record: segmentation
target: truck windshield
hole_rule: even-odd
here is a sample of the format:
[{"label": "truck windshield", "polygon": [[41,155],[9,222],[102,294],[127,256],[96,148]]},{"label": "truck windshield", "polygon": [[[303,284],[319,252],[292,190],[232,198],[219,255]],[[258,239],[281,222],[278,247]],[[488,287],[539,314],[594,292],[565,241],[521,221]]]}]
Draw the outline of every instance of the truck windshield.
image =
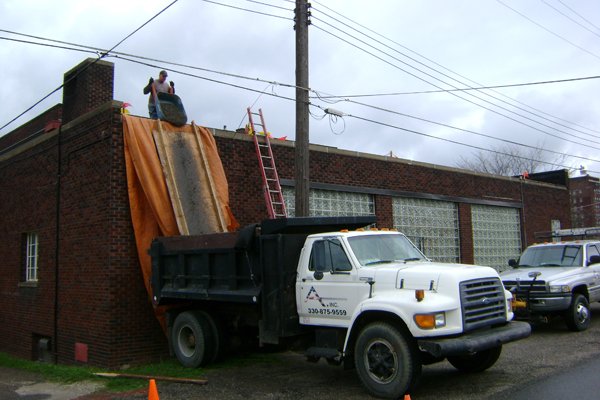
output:
[{"label": "truck windshield", "polygon": [[570,266],[582,266],[582,246],[578,245],[558,245],[556,246],[533,247],[525,250],[519,260],[519,266],[526,267],[550,267],[555,266],[559,267]]},{"label": "truck windshield", "polygon": [[423,260],[428,260],[404,235],[398,234],[393,235],[373,235],[350,237],[348,240],[349,244],[361,265],[368,266],[384,263],[399,262],[407,262]]}]

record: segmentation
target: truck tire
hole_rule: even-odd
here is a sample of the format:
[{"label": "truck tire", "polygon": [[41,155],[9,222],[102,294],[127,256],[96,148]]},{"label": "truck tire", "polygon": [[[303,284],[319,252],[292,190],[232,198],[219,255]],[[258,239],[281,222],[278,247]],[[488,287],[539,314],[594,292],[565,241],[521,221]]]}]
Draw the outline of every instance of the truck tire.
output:
[{"label": "truck tire", "polygon": [[490,349],[466,355],[448,357],[448,361],[459,371],[469,373],[474,373],[481,372],[491,367],[499,359],[502,349],[501,344],[500,346]]},{"label": "truck tire", "polygon": [[396,399],[408,392],[416,383],[421,371],[421,366],[415,345],[395,327],[386,323],[373,323],[368,325],[360,332],[355,345],[354,360],[359,378],[371,395],[381,398],[390,399]]},{"label": "truck tire", "polygon": [[588,302],[584,295],[575,293],[572,298],[571,304],[564,317],[567,327],[572,331],[584,331],[589,327],[591,318],[591,313]]},{"label": "truck tire", "polygon": [[195,368],[213,361],[216,356],[217,349],[215,344],[217,344],[206,313],[197,311],[186,311],[177,316],[173,325],[172,332],[171,341],[175,355],[181,364],[186,367]]}]

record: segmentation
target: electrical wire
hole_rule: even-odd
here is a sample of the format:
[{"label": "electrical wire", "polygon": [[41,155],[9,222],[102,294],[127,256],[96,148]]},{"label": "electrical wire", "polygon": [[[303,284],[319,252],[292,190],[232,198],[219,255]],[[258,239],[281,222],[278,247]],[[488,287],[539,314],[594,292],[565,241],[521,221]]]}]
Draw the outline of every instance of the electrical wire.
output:
[{"label": "electrical wire", "polygon": [[[562,167],[569,170],[573,169],[573,167],[569,166],[537,159],[506,153],[501,151],[490,149],[461,142],[446,138],[439,137],[410,129],[404,128],[383,122],[374,120],[368,118],[350,114],[345,114],[344,116],[387,127],[426,137],[431,138],[450,143],[483,151],[506,156],[518,158],[523,160],[532,161],[548,165]],[[600,174],[600,171],[590,171],[589,172]]]},{"label": "electrical wire", "polygon": [[[448,128],[484,137],[510,144],[524,147],[532,149],[540,149],[536,147],[513,141],[499,138],[481,133],[465,129],[419,117],[356,101],[346,99],[341,101],[345,101],[370,108],[429,123]],[[261,91],[248,89],[260,93],[251,107],[256,103],[269,87],[279,85],[294,88],[297,86],[278,83],[257,78],[251,78],[237,74],[228,73],[166,61],[151,59],[144,57],[131,55],[131,57],[151,60],[164,63],[171,65],[177,65],[186,67],[215,73],[219,73],[227,76],[255,81],[268,82],[267,86]],[[566,157],[577,158],[584,160],[596,162],[600,162],[599,160],[581,156],[572,155],[551,150],[541,149],[543,151]],[[75,50],[80,50],[80,49],[63,46],[57,46],[34,42],[16,40],[20,42],[25,42],[29,44],[36,44],[64,49]],[[113,52],[109,56],[126,60],[124,61],[137,62],[134,60],[129,59],[119,56],[127,53]],[[317,91],[310,90],[317,95],[315,97],[327,102],[327,99],[334,96],[324,96]],[[91,47],[82,45],[75,46],[86,47],[94,50],[85,50],[87,51],[97,53],[101,51],[106,54],[106,50]],[[138,64],[160,68],[165,68],[163,64],[151,64],[138,62]],[[317,116],[311,112],[311,116],[318,121],[322,119],[328,114],[323,114],[323,116]],[[202,79],[209,79],[195,75],[189,74],[188,75]],[[55,41],[47,38],[35,37],[44,40]],[[211,80],[217,83],[224,83],[226,82]],[[333,133],[337,134],[334,129],[330,127]],[[245,117],[244,113],[240,127]],[[180,71],[172,71],[174,72],[183,73]],[[282,97],[289,100],[292,98]],[[276,95],[274,97],[281,97]]]},{"label": "electrical wire", "polygon": [[271,4],[258,1],[254,0],[245,0],[245,1],[270,7],[292,12],[295,10],[284,7]]},{"label": "electrical wire", "polygon": [[423,91],[401,92],[374,93],[370,94],[339,95],[326,96],[332,98],[347,98],[370,97],[377,97],[420,94],[429,94],[449,92],[458,92],[474,90],[483,90],[501,88],[505,88],[526,86],[550,84],[569,82],[588,80],[599,79],[600,75],[595,76],[591,76],[572,78],[542,81],[520,83],[499,85],[474,87],[452,89],[432,90]]},{"label": "electrical wire", "polygon": [[549,33],[562,40],[574,47],[600,60],[600,56],[576,44],[562,36],[540,24],[529,17],[523,13],[511,7],[500,0],[495,0],[499,3],[505,7],[511,10],[522,17]]},{"label": "electrical wire", "polygon": [[222,6],[234,9],[248,12],[277,18],[288,20],[293,20],[293,18],[285,17],[274,14],[267,13],[254,10],[232,5],[226,4],[211,0],[201,0],[204,1],[204,2]]},{"label": "electrical wire", "polygon": [[[332,25],[313,15],[313,19],[320,21],[354,39],[415,70],[421,73],[455,89],[459,88],[432,75],[404,61],[397,58],[374,46],[350,34],[339,28]],[[465,94],[472,97],[525,119],[543,126],[568,135],[570,134],[583,140],[588,140],[535,120],[529,117],[511,110],[475,95],[471,93],[465,92]],[[462,84],[465,84],[458,80],[423,63],[403,53],[396,50],[342,22],[342,24],[388,48],[393,50],[407,58],[424,66],[439,74]],[[478,106],[483,107],[483,106],[475,102],[470,101],[461,96],[457,96],[450,91],[394,65],[402,71],[441,90]],[[558,123],[537,115],[535,116],[548,121],[554,124],[597,138],[597,136],[586,132],[580,131],[569,126]],[[535,114],[520,107],[510,104],[503,100],[482,91],[477,91],[482,94],[521,110],[530,114]],[[355,44],[347,42],[363,51],[366,51]],[[329,34],[339,38],[340,37],[325,30]],[[338,22],[340,20],[327,16]],[[512,120],[523,124],[523,121]],[[505,114],[498,114],[508,118]],[[371,52],[366,53],[373,55]],[[524,124],[525,125],[531,127],[530,125]],[[383,61],[383,59],[376,57]]]},{"label": "electrical wire", "polygon": [[[447,141],[464,146],[474,148],[479,150],[508,155],[508,154],[485,148],[447,139],[441,138],[434,136],[390,125],[390,127],[407,131],[437,139]],[[245,90],[256,92],[261,94],[265,92],[265,90],[261,91],[254,89],[232,84],[227,82],[220,81],[180,71],[172,71],[174,72],[193,77],[217,83],[223,84]],[[161,66],[150,64],[120,56],[115,57],[128,61],[140,64],[157,68],[161,68]],[[355,116],[354,115],[346,114],[346,116],[364,120],[370,122],[377,123],[381,125],[389,125],[384,123],[377,121]],[[267,95],[268,95],[295,102],[296,100],[292,98],[277,95],[273,93]],[[553,165],[560,165],[555,163],[551,163],[539,160],[531,159],[524,157],[517,157],[524,159],[543,163]],[[104,56],[108,55],[111,51],[104,51]],[[310,105],[322,108],[311,103]],[[323,115],[322,119],[326,115]],[[575,155],[570,157],[576,157]]]},{"label": "electrical wire", "polygon": [[[565,157],[577,158],[588,161],[596,162],[600,162],[600,159],[596,159],[583,156],[578,156],[547,149],[541,149],[538,147],[506,139],[499,138],[491,135],[453,126],[448,124],[437,122],[429,119],[423,118],[376,106],[352,100],[348,100],[348,102],[366,107],[377,110],[413,119],[439,126],[463,132],[509,144],[527,148],[534,150],[541,150],[545,152]],[[600,147],[587,146],[596,150],[600,150]]]},{"label": "electrical wire", "polygon": [[[291,84],[283,83],[275,81],[258,78],[254,78],[242,75],[211,69],[196,66],[187,64],[178,63],[171,61],[164,60],[115,51],[109,53],[113,56],[125,56],[159,63],[165,65],[171,65],[227,76],[248,80],[266,83],[272,85],[292,88],[296,89],[309,90],[308,88],[304,88]],[[92,50],[97,53],[101,52],[102,54],[109,51],[107,50],[91,46],[56,40],[48,38],[30,35],[17,32],[0,29],[0,32],[3,32],[37,39],[57,43],[66,44]],[[46,44],[34,42],[27,42],[25,43],[44,45]]]},{"label": "electrical wire", "polygon": [[587,19],[582,15],[573,9],[573,8],[566,4],[561,0],[556,0],[572,12],[583,20],[587,22],[589,25],[593,26],[596,30],[600,31],[600,27],[599,27],[592,22]]},{"label": "electrical wire", "polygon": [[[567,142],[579,145],[589,146],[589,143],[582,143],[569,139],[560,136],[536,127],[495,110],[460,96],[452,92],[448,93],[470,103],[520,124],[545,134]],[[352,42],[330,32],[313,23],[312,26],[368,54],[418,79],[428,83],[433,86],[442,89],[441,87],[422,78],[396,65],[369,51],[364,49]],[[566,133],[569,135],[578,138],[578,139],[600,144],[599,142],[577,136],[577,135]],[[553,128],[535,121],[537,123],[555,130],[557,130]],[[506,110],[505,108],[495,105],[495,106]],[[559,131],[565,133],[567,132],[561,131]]]},{"label": "electrical wire", "polygon": [[82,73],[97,62],[103,58],[126,40],[136,33],[150,22],[156,18],[177,2],[179,0],[175,0],[165,7],[152,17],[132,32],[126,36],[116,44],[109,50],[105,52],[98,56],[98,58],[84,67],[66,81],[36,102],[31,106],[21,113],[2,126],[0,128],[0,132],[2,130],[32,109],[56,92],[64,87],[68,83],[75,79]]},{"label": "electrical wire", "polygon": [[[345,20],[350,22],[352,27],[357,26],[413,54],[442,69],[451,73],[477,86],[485,86],[448,68],[432,59],[427,57],[380,33],[350,18],[323,4],[316,0],[312,0],[312,2],[326,9]],[[559,120],[586,130],[600,134],[600,131],[589,128],[545,112],[506,95],[498,91],[492,89],[491,91],[511,101],[526,107],[555,120]],[[334,19],[327,14],[319,11],[328,17]],[[461,82],[455,79],[457,82]],[[574,130],[574,128],[569,128]]]},{"label": "electrical wire", "polygon": [[596,32],[585,26],[557,8],[549,3],[545,0],[540,0],[540,1],[560,14],[574,23],[578,25],[584,29],[597,36],[600,37],[600,33]]}]

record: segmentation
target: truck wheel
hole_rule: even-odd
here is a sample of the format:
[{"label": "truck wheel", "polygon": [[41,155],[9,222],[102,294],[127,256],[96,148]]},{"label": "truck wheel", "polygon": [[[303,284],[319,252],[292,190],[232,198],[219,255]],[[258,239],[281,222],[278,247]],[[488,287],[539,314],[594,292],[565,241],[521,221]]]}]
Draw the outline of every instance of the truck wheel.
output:
[{"label": "truck wheel", "polygon": [[587,299],[581,294],[574,294],[570,306],[565,315],[565,321],[568,328],[572,331],[584,331],[589,327],[591,318],[591,313]]},{"label": "truck wheel", "polygon": [[466,355],[447,357],[450,364],[460,371],[463,372],[472,373],[481,372],[491,367],[499,359],[502,349],[501,344],[500,346],[490,349]]},{"label": "truck wheel", "polygon": [[207,314],[203,312],[195,312],[187,311],[178,315],[173,326],[172,331],[171,341],[175,355],[181,364],[186,367],[196,368],[213,360],[216,352],[215,341],[210,324],[206,318]]},{"label": "truck wheel", "polygon": [[374,323],[365,327],[358,336],[355,346],[354,360],[359,378],[370,394],[380,398],[395,399],[403,395],[415,385],[421,371],[421,367],[415,346],[393,326],[386,323]]}]

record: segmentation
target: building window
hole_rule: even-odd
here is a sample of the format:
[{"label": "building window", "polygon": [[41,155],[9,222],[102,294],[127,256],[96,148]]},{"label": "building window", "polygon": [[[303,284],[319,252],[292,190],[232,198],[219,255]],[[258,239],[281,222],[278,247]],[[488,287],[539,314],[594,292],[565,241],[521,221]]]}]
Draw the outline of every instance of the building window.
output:
[{"label": "building window", "polygon": [[[368,216],[375,215],[374,201],[373,196],[369,194],[348,192],[314,189],[309,190],[309,216]],[[295,189],[292,187],[282,187],[287,214],[290,217],[295,216]]]},{"label": "building window", "polygon": [[456,204],[451,202],[411,198],[398,198],[393,198],[393,219],[394,227],[405,234],[426,256],[433,260],[443,262],[460,262],[460,247],[459,234],[458,211]]},{"label": "building window", "polygon": [[517,259],[521,252],[521,242],[520,219],[519,210],[514,208],[477,205],[471,205],[472,216],[474,259],[476,264],[494,267],[500,271],[508,268],[508,260],[512,258]]},{"label": "building window", "polygon": [[38,246],[39,242],[37,233],[28,233],[24,235],[25,253],[25,259],[24,265],[25,271],[24,277],[26,282],[37,282],[38,278]]}]

